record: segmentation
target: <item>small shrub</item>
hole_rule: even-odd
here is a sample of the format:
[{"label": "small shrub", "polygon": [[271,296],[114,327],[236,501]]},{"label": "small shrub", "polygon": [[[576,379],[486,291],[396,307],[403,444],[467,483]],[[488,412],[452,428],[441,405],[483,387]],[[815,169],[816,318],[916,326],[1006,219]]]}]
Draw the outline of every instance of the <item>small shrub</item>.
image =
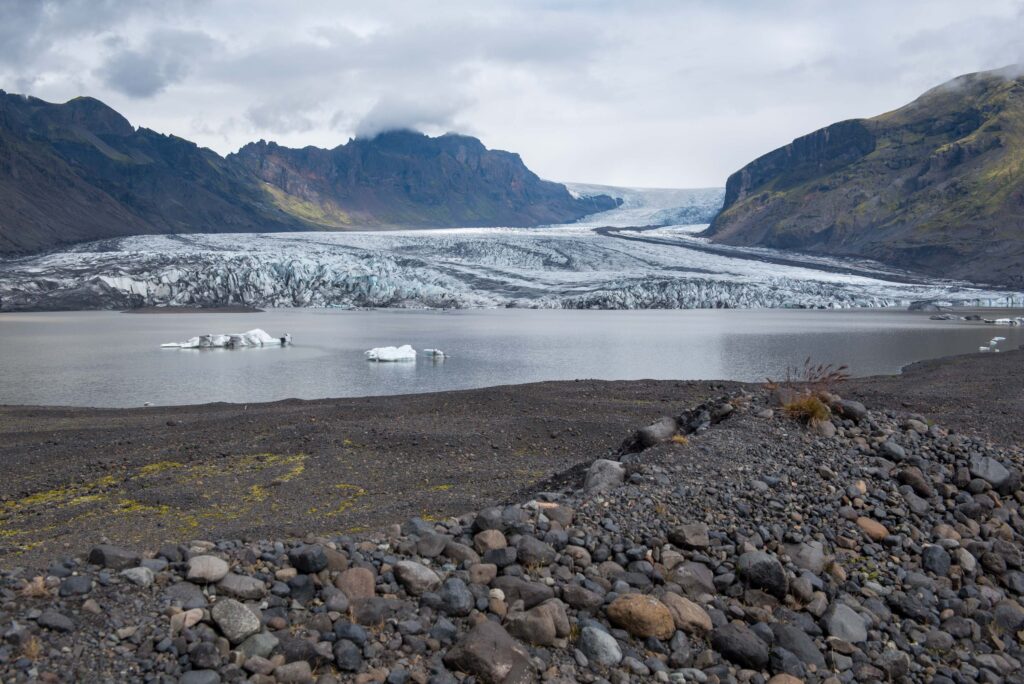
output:
[{"label": "small shrub", "polygon": [[814,395],[806,394],[793,399],[784,405],[783,409],[787,415],[808,425],[817,425],[830,419],[831,412],[827,405]]},{"label": "small shrub", "polygon": [[689,440],[687,436],[678,434],[672,436],[671,440],[674,444],[682,446],[689,444]]}]

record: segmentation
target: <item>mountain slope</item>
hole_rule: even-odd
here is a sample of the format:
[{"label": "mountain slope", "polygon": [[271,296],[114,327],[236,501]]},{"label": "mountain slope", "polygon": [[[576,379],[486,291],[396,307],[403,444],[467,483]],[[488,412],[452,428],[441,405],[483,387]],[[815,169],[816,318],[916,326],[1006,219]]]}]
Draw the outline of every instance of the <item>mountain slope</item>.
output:
[{"label": "mountain slope", "polygon": [[255,180],[235,168],[219,156],[188,141],[142,128],[136,130],[114,110],[91,98],[77,98],[62,105],[0,92],[0,239],[0,252],[32,251],[85,240],[145,233],[220,232],[299,229],[306,226],[277,208]]},{"label": "mountain slope", "polygon": [[138,234],[267,232],[389,226],[535,225],[573,221],[581,216],[617,206],[610,197],[574,199],[564,186],[540,180],[512,153],[487,150],[477,139],[461,136],[430,137],[408,132],[384,134],[372,140],[357,140],[332,150],[291,150],[268,143],[251,144],[226,159],[187,140],[132,126],[122,115],[95,99],[82,97],[60,105],[0,91],[0,254],[25,253],[83,241]]},{"label": "mountain slope", "polygon": [[279,206],[316,224],[331,228],[355,225],[385,226],[523,226],[570,222],[588,214],[613,208],[617,205],[609,196],[574,199],[564,185],[541,180],[513,153],[488,149],[476,138],[451,134],[433,138],[409,130],[384,133],[370,140],[356,139],[330,150],[315,148],[291,149],[262,141],[247,145],[228,159],[240,164],[267,184]]},{"label": "mountain slope", "polygon": [[719,242],[737,245],[757,245],[841,256],[865,257],[929,273],[1018,287],[1024,285],[1024,80],[1019,69],[969,74],[934,88],[903,108],[869,119],[844,121],[816,131],[753,161],[728,179],[724,208],[704,234]]}]

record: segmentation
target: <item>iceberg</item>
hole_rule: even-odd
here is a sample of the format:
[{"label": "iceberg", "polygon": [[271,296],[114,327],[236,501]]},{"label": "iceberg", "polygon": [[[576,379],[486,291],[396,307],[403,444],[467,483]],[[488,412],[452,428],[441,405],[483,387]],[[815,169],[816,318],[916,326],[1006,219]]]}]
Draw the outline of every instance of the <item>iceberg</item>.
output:
[{"label": "iceberg", "polygon": [[182,349],[205,348],[230,348],[276,346],[288,346],[291,342],[291,335],[287,333],[279,338],[273,337],[261,329],[254,329],[244,333],[236,334],[208,334],[190,338],[186,341],[160,344],[162,348],[177,348]]},{"label": "iceberg", "polygon": [[403,345],[400,347],[391,346],[374,348],[366,351],[364,354],[367,360],[377,362],[388,362],[415,361],[416,357],[416,351],[409,345]]}]

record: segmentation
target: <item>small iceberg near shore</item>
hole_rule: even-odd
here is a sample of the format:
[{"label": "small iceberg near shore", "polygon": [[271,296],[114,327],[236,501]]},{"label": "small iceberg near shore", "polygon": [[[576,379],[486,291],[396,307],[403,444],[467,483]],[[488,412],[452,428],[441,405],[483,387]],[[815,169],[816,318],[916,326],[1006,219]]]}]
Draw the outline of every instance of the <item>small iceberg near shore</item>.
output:
[{"label": "small iceberg near shore", "polygon": [[199,348],[232,348],[278,346],[286,346],[291,344],[291,336],[288,332],[281,337],[273,337],[261,329],[254,329],[244,333],[236,334],[210,334],[193,337],[183,342],[164,343],[160,347],[165,348],[192,349]]},{"label": "small iceberg near shore", "polygon": [[374,348],[363,352],[368,361],[381,362],[394,362],[415,361],[417,352],[411,345],[403,345],[399,347],[391,346]]}]

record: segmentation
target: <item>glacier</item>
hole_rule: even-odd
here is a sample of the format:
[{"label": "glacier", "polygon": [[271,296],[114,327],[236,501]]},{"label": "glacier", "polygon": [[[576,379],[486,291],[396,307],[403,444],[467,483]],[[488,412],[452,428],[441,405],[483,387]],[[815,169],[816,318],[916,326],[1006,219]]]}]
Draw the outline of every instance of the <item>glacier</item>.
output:
[{"label": "glacier", "polygon": [[918,276],[874,263],[798,255],[772,250],[717,246],[697,236],[722,205],[723,189],[661,190],[567,184],[576,195],[607,193],[622,199],[621,206],[574,223],[536,228],[469,228],[428,230],[138,236],[93,242],[50,253],[0,261],[0,311],[91,309],[120,309],[144,306],[367,307],[443,308],[506,307],[596,309],[801,307],[805,308],[894,307],[922,300],[953,305],[1012,306],[1024,301],[1022,294]]}]

